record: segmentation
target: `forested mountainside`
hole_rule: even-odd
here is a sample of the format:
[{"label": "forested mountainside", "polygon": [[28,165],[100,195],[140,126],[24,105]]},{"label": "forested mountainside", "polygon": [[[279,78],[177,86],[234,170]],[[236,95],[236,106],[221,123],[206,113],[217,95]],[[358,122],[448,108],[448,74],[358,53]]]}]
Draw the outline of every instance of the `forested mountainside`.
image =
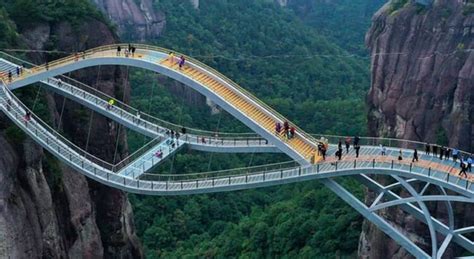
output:
[{"label": "forested mountainside", "polygon": [[[2,114],[0,120],[0,220],[0,258],[142,258],[141,244],[135,234],[132,211],[127,196],[122,192],[88,180],[83,176],[62,164],[36,144]],[[0,2],[0,48],[5,49],[28,49],[34,52],[11,52],[26,59],[38,63],[57,58],[71,52],[104,44],[110,44],[117,40],[113,31],[104,18],[88,0],[58,1],[9,0]],[[102,116],[95,116],[90,121],[89,112],[79,106],[47,92],[36,85],[15,91],[27,105],[80,146],[85,146],[89,123],[94,124],[91,128],[89,151],[107,160],[111,159],[117,139],[126,147],[126,136],[117,137],[114,123],[110,124]],[[110,67],[101,69],[101,78],[97,79],[98,69],[89,69],[71,75],[110,94],[128,92],[128,85],[121,68]],[[45,54],[42,50],[59,52]],[[125,153],[125,149],[120,150],[120,154]]]},{"label": "forested mountainside", "polygon": [[[309,132],[349,134],[366,134],[366,114],[364,98],[369,85],[368,74],[368,61],[351,57],[350,53],[330,41],[300,19],[291,9],[283,8],[269,1],[200,1],[199,10],[186,1],[177,4],[174,0],[154,1],[154,10],[166,16],[165,26],[159,38],[147,42],[186,53],[217,69],[250,91]],[[147,197],[132,195],[137,231],[143,242],[147,256],[151,258],[192,256],[225,257],[245,256],[254,257],[296,256],[315,257],[355,256],[362,222],[359,215],[316,181],[302,184],[246,191],[182,197]],[[198,128],[222,131],[249,131],[225,112],[212,114],[211,109],[202,102],[198,102],[178,85],[162,77],[141,71],[132,70],[131,78],[132,92],[131,103],[164,119]],[[157,172],[190,173],[275,162],[289,159],[281,155],[230,155],[202,154],[195,152],[181,152],[155,171]],[[143,143],[143,139],[130,135],[130,146],[137,146]],[[351,181],[346,182],[362,198],[362,189]]]},{"label": "forested mountainside", "polygon": [[[367,44],[372,54],[371,86],[367,100],[369,107],[369,135],[385,136],[444,144],[472,152],[474,148],[474,97],[473,93],[474,79],[474,56],[472,52],[474,45],[474,3],[470,1],[435,1],[431,7],[424,7],[407,1],[396,0],[385,6],[374,16],[372,25],[367,35]],[[361,240],[360,255],[369,258],[397,258],[406,257],[406,252],[372,225],[364,223],[365,225]],[[402,228],[414,232],[413,238],[422,246],[429,246],[429,236],[426,227],[396,208],[385,214],[390,216],[390,220]],[[474,224],[472,206],[458,203],[455,209],[457,221],[456,227],[470,226]],[[429,203],[432,214],[439,218],[448,218],[444,207]],[[451,244],[445,256],[449,258],[462,255],[463,250]],[[374,196],[368,195],[368,203]]]}]

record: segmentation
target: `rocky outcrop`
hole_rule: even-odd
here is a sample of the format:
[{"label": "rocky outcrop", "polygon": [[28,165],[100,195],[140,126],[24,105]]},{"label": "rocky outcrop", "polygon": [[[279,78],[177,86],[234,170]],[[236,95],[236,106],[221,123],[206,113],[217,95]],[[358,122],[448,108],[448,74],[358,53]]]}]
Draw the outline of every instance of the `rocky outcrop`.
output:
[{"label": "rocky outcrop", "polygon": [[366,39],[372,55],[372,83],[368,97],[369,113],[369,131],[372,136],[389,136],[420,141],[439,142],[441,137],[446,136],[450,146],[466,150],[474,150],[474,95],[472,89],[474,82],[474,55],[472,51],[474,44],[474,14],[464,15],[465,6],[461,1],[451,0],[436,1],[432,7],[423,7],[412,4],[398,10],[393,10],[389,3],[373,17],[373,24]]},{"label": "rocky outcrop", "polygon": [[[143,258],[141,247],[134,230],[133,216],[129,202],[125,193],[105,186],[89,180],[77,172],[59,163],[50,155],[46,153],[30,139],[21,140],[10,136],[19,129],[13,130],[8,119],[1,117],[0,125],[8,134],[0,132],[0,158],[0,258],[7,258]],[[116,161],[127,151],[125,132],[119,130],[118,126],[105,118],[96,114],[91,117],[89,111],[70,101],[66,100],[63,113],[63,98],[46,93],[47,110],[55,123],[62,122],[61,127],[66,135],[81,147],[87,147],[89,152],[108,161],[112,161],[117,148]],[[71,52],[115,42],[116,38],[108,27],[102,22],[91,19],[84,22],[82,26],[72,26],[64,21],[58,24],[40,24],[22,33],[23,42],[32,49],[52,49]],[[129,91],[126,71],[116,67],[103,67],[86,69],[72,75],[117,98],[128,101]],[[39,63],[58,57],[57,56],[33,55],[29,58]],[[90,124],[90,141],[86,142]]]},{"label": "rocky outcrop", "polygon": [[[366,37],[366,42],[371,52],[372,80],[367,100],[369,108],[369,133],[373,136],[384,136],[430,142],[440,142],[469,151],[474,151],[474,95],[473,91],[474,79],[474,56],[472,52],[474,45],[474,15],[468,13],[464,1],[450,0],[438,0],[428,7],[417,5],[411,2],[397,10],[390,2],[374,15],[372,26]],[[359,245],[359,258],[410,258],[406,251],[368,222],[364,223]],[[398,209],[393,209],[380,212],[397,227],[404,232],[421,247],[430,250],[430,238],[425,225],[418,222]],[[455,208],[458,226],[472,225],[473,211],[458,204]],[[444,206],[437,204],[429,204],[430,210],[435,217],[443,219],[447,218]],[[445,256],[450,258],[461,253],[455,246],[449,246]],[[365,197],[368,205],[376,198],[369,191]]]},{"label": "rocky outcrop", "polygon": [[107,15],[112,22],[117,26],[120,36],[133,41],[142,41],[155,39],[159,37],[166,23],[165,16],[163,12],[154,9],[152,0],[94,0],[93,2],[97,5],[102,12]]}]

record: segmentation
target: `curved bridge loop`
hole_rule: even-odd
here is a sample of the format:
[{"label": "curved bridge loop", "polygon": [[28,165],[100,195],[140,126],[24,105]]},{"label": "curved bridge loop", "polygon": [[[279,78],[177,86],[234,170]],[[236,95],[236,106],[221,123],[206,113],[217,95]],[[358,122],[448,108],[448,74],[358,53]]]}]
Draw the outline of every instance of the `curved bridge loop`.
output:
[{"label": "curved bridge loop", "polygon": [[[453,162],[422,155],[419,163],[395,160],[393,155],[397,153],[398,149],[389,149],[389,156],[380,158],[378,146],[363,146],[360,157],[355,159],[353,151],[346,155],[342,161],[331,160],[314,165],[310,164],[301,149],[294,148],[295,142],[291,143],[283,142],[280,136],[273,136],[270,122],[261,126],[258,122],[267,117],[238,118],[254,130],[257,123],[260,130],[255,130],[271,141],[275,146],[295,159],[294,164],[280,164],[265,168],[241,169],[234,171],[187,175],[150,175],[143,172],[137,177],[115,173],[114,166],[91,156],[69,142],[35,116],[28,123],[22,119],[27,109],[7,88],[3,87],[0,93],[0,106],[3,112],[37,142],[65,163],[87,176],[110,186],[131,192],[155,195],[175,195],[237,190],[318,179],[359,212],[416,257],[423,258],[440,258],[451,241],[455,242],[470,251],[474,253],[474,243],[463,235],[473,230],[469,226],[456,230],[451,222],[448,226],[431,216],[423,202],[432,200],[454,202],[473,200],[474,190],[470,177],[466,179],[458,177],[453,168]],[[174,78],[181,78],[181,81],[202,92],[214,90],[217,94],[213,97],[225,104],[231,114],[263,114],[277,121],[283,122],[278,114],[232,83],[221,77],[217,72],[203,75],[200,69],[208,67],[201,65],[194,67],[192,62],[188,69],[176,70],[175,65],[153,48],[144,48],[133,58],[116,57],[112,47],[108,46],[102,50],[91,52],[81,60],[67,58],[44,67],[36,68],[27,76],[15,79],[9,86],[15,88],[54,76],[59,73],[97,64],[132,64],[149,69],[164,71]],[[429,255],[383,218],[375,213],[377,204],[386,204],[394,200],[403,199],[393,191],[399,185],[411,190],[413,198],[391,203],[397,205],[431,227],[429,228],[446,237],[438,250],[437,244],[433,245],[433,252]],[[380,194],[370,208],[353,196],[350,192],[332,179],[343,176],[351,176]],[[423,198],[423,194],[430,185],[450,190],[458,195],[458,199],[447,195]],[[385,175],[394,177],[399,182],[385,187],[369,177],[372,175]],[[409,183],[427,182],[421,193],[416,195]],[[314,140],[299,129],[298,141],[308,141],[313,148]],[[407,148],[414,143],[400,141],[397,146]],[[413,205],[410,201],[416,201],[422,209]],[[411,154],[408,150],[404,149],[404,154]],[[231,88],[222,90],[223,85]],[[204,72],[214,71],[209,69]],[[334,151],[334,146],[329,150]]]},{"label": "curved bridge loop", "polygon": [[311,136],[292,124],[296,129],[296,137],[286,141],[283,135],[275,136],[274,129],[276,122],[283,124],[287,119],[266,105],[251,94],[218,72],[194,59],[187,57],[187,65],[180,69],[171,61],[166,56],[171,51],[160,48],[144,45],[134,45],[137,49],[135,55],[126,57],[122,55],[118,55],[116,51],[118,45],[109,45],[87,51],[79,57],[71,56],[40,66],[32,68],[30,73],[26,73],[9,83],[9,89],[15,89],[39,81],[75,70],[96,65],[123,65],[139,67],[157,72],[166,75],[191,87],[209,98],[224,109],[285,153],[294,159],[309,165],[309,158],[317,153],[317,143]]}]

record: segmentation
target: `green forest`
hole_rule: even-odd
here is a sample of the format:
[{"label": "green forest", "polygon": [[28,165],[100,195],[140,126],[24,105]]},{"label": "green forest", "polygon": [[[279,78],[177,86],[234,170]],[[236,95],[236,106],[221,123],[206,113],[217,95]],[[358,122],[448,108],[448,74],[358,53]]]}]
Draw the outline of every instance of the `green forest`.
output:
[{"label": "green forest", "polygon": [[[343,1],[335,6],[317,1],[306,1],[315,5],[320,4],[338,14],[334,19],[319,16],[316,7],[313,13],[302,16],[298,11],[298,5],[305,1],[298,1],[284,9],[270,1],[200,1],[200,8],[196,10],[186,1],[179,3],[169,0],[155,1],[155,7],[165,13],[167,21],[163,36],[151,43],[188,54],[215,68],[251,92],[307,131],[313,133],[363,135],[366,131],[366,115],[364,99],[369,86],[369,64],[363,44],[363,36],[370,23],[371,13],[380,5],[380,1],[369,4],[365,1]],[[149,197],[130,195],[135,215],[135,222],[148,258],[171,257],[237,257],[246,258],[282,256],[312,258],[353,257],[356,253],[363,218],[317,181],[285,186],[218,194],[177,197]],[[197,106],[187,103],[180,94],[171,94],[173,82],[148,72],[131,70],[132,105],[172,122],[203,129],[225,132],[250,132],[247,128],[225,112],[213,115],[206,105]],[[282,155],[249,154],[241,155],[207,154],[183,150],[157,169],[156,173],[182,173],[201,172],[290,160]],[[330,30],[338,30],[336,19],[354,10],[363,16],[349,29],[341,25],[347,34],[343,39],[335,40],[338,36]],[[359,197],[363,197],[363,188],[349,180],[342,180],[342,184],[354,191]],[[130,146],[139,146],[144,143],[141,137],[129,134]],[[325,30],[320,29],[322,19],[326,19],[329,27]]]}]

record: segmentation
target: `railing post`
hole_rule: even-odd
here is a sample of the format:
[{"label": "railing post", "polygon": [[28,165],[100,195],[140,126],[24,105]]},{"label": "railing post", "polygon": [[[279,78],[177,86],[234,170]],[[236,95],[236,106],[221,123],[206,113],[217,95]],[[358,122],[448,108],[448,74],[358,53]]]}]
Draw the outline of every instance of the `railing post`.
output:
[{"label": "railing post", "polygon": [[410,163],[410,172],[412,172],[412,163]]},{"label": "railing post", "polygon": [[81,160],[81,167],[84,168],[84,162],[85,161]]},{"label": "railing post", "polygon": [[247,184],[248,180],[248,174],[246,174],[245,177],[245,181]]},{"label": "railing post", "polygon": [[231,182],[231,177],[229,175],[228,181],[229,179],[228,183],[230,186]]},{"label": "railing post", "polygon": [[298,170],[298,175],[301,176],[301,165]]},{"label": "railing post", "polygon": [[214,183],[215,179],[213,177],[212,179],[212,185],[214,188],[215,182]]},{"label": "railing post", "polygon": [[317,167],[317,172],[318,174],[320,170],[319,166],[320,168],[320,164],[318,162]]},{"label": "railing post", "polygon": [[123,185],[126,186],[126,180],[124,176],[123,179]]},{"label": "railing post", "polygon": [[336,161],[335,164],[335,171],[337,171],[338,167],[338,161]]},{"label": "railing post", "polygon": [[469,182],[466,178],[466,191],[468,188],[468,184]]},{"label": "railing post", "polygon": [[181,188],[182,190],[183,188],[183,181],[180,182]]},{"label": "railing post", "polygon": [[375,159],[373,159],[372,164],[373,168],[375,168]]},{"label": "railing post", "polygon": [[447,177],[446,181],[449,182],[449,178],[450,174],[448,173],[447,172]]},{"label": "railing post", "polygon": [[357,160],[355,158],[354,163],[354,169],[355,169],[357,165],[356,162]]},{"label": "railing post", "polygon": [[393,169],[394,164],[394,160],[392,160],[391,163],[391,169]]},{"label": "railing post", "polygon": [[109,180],[109,173],[107,171],[106,176],[108,182]]},{"label": "railing post", "polygon": [[168,190],[168,181],[166,181],[166,190]]},{"label": "railing post", "polygon": [[139,180],[137,180],[137,188],[139,188]]},{"label": "railing post", "polygon": [[198,182],[200,181],[198,180],[196,180],[196,188],[199,188]]},{"label": "railing post", "polygon": [[280,170],[280,177],[282,180],[283,176],[283,170]]},{"label": "railing post", "polygon": [[94,175],[98,174],[96,172],[96,167],[94,167]]},{"label": "railing post", "polygon": [[154,181],[152,179],[151,184],[151,188],[153,191],[154,187]]},{"label": "railing post", "polygon": [[264,170],[263,175],[263,181],[265,181],[265,176],[266,172]]},{"label": "railing post", "polygon": [[431,174],[431,167],[429,167],[428,174],[429,178]]}]

